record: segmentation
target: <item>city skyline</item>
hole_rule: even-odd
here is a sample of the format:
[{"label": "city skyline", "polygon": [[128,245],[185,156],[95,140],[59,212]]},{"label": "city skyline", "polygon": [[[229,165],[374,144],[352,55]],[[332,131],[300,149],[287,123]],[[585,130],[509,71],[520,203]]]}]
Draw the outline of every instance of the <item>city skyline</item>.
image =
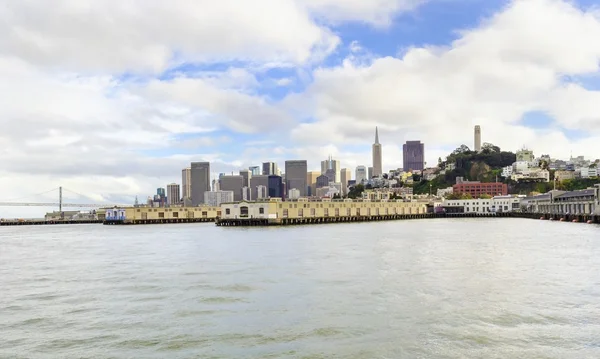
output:
[{"label": "city skyline", "polygon": [[[10,2],[0,41],[6,45],[0,56],[0,86],[4,89],[0,114],[4,126],[0,138],[3,152],[0,185],[9,189],[7,199],[23,197],[63,185],[89,195],[93,201],[119,203],[172,182],[181,183],[181,168],[194,161],[210,161],[212,174],[227,173],[272,160],[282,169],[286,159],[308,159],[308,170],[320,170],[317,162],[330,154],[345,168],[372,167],[373,128],[378,125],[384,170],[402,166],[402,143],[416,138],[427,145],[425,162],[433,164],[463,143],[473,149],[473,126],[481,125],[483,141],[513,151],[523,146],[564,159],[572,154],[599,158],[600,98],[600,50],[596,45],[600,32],[600,21],[590,0],[484,1],[420,1],[360,2],[283,0],[266,7],[265,22],[254,21],[261,5],[244,3],[234,7],[209,7],[190,1],[169,9],[140,2],[133,13],[120,2],[102,2],[100,11],[81,11],[76,2],[39,3],[18,1]],[[160,19],[162,32],[140,19]],[[60,23],[47,20],[46,13],[62,13]],[[114,14],[114,24],[102,20],[105,13]]]}]

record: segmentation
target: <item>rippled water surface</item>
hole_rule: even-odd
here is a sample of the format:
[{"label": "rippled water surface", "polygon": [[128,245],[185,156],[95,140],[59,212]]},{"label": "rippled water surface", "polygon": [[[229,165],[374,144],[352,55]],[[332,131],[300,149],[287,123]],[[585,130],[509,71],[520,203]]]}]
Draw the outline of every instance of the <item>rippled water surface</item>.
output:
[{"label": "rippled water surface", "polygon": [[211,224],[148,226],[113,226],[91,225],[0,228],[0,358],[600,358],[600,226],[514,219],[404,221],[274,228],[218,228]]}]

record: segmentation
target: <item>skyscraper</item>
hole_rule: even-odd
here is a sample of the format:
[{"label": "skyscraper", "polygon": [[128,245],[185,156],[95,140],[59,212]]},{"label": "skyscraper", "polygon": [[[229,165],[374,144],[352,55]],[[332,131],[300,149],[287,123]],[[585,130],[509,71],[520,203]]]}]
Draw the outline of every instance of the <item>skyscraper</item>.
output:
[{"label": "skyscraper", "polygon": [[348,193],[348,183],[351,179],[351,173],[350,169],[344,168],[345,169],[341,169],[340,174],[341,179],[340,180],[342,187],[342,194],[345,195]]},{"label": "skyscraper", "polygon": [[321,172],[322,174],[326,174],[328,170],[332,170],[334,174],[334,179],[333,177],[332,182],[339,182],[340,180],[340,161],[338,160],[333,160],[331,155],[327,160],[321,161]]},{"label": "skyscraper", "polygon": [[176,205],[180,203],[180,185],[175,183],[172,183],[167,185],[167,204],[170,205]]},{"label": "skyscraper", "polygon": [[244,187],[248,187],[252,176],[252,172],[249,170],[240,170],[239,173],[244,179]]},{"label": "skyscraper", "polygon": [[378,128],[376,127],[375,139],[375,143],[372,146],[373,173],[373,177],[374,176],[380,177],[383,173],[382,166],[382,152],[381,145],[379,142],[378,132]]},{"label": "skyscraper", "polygon": [[416,170],[420,171],[424,169],[424,144],[419,141],[407,141],[403,146],[403,170],[405,171]]},{"label": "skyscraper", "polygon": [[374,174],[373,173],[373,167],[368,167],[367,174],[368,172],[368,178],[369,180],[373,178]]},{"label": "skyscraper", "polygon": [[252,175],[261,175],[262,172],[260,166],[250,166],[249,169],[250,170]]},{"label": "skyscraper", "polygon": [[289,160],[285,162],[285,167],[286,189],[288,191],[293,188],[297,188],[300,192],[300,196],[305,197],[307,190],[307,160]]},{"label": "skyscraper", "polygon": [[366,167],[361,165],[356,167],[355,174],[356,184],[361,184],[362,182],[367,180],[367,171]]},{"label": "skyscraper", "polygon": [[312,172],[307,172],[307,181],[308,191],[307,196],[312,196],[316,195],[316,185],[317,177],[321,175],[321,173],[317,171],[310,171]]},{"label": "skyscraper", "polygon": [[210,162],[192,162],[190,167],[191,169],[191,173],[190,177],[191,181],[191,198],[192,206],[196,206],[204,204],[204,193],[210,190],[211,185],[210,178]]},{"label": "skyscraper", "polygon": [[240,175],[226,175],[219,178],[219,187],[221,191],[229,191],[233,192],[233,201],[242,201],[242,189],[244,186],[244,177]]},{"label": "skyscraper", "polygon": [[262,175],[277,175],[278,171],[278,167],[276,163],[272,162],[264,162],[262,165]]},{"label": "skyscraper", "polygon": [[478,125],[477,124],[474,128],[474,149],[476,152],[480,152],[481,150],[481,127]]},{"label": "skyscraper", "polygon": [[[254,200],[262,198],[266,198],[268,195],[269,176],[265,175],[260,175],[256,176],[253,176],[250,180],[250,186],[251,196],[252,200]],[[259,197],[259,192],[258,187],[260,186],[264,186],[262,187],[266,188],[266,193],[264,197]]]},{"label": "skyscraper", "polygon": [[271,198],[285,198],[283,181],[281,176],[273,175],[269,176],[268,177],[268,196]]},{"label": "skyscraper", "polygon": [[182,197],[184,200],[191,197],[191,168],[187,167],[189,168],[184,168],[182,171]]}]

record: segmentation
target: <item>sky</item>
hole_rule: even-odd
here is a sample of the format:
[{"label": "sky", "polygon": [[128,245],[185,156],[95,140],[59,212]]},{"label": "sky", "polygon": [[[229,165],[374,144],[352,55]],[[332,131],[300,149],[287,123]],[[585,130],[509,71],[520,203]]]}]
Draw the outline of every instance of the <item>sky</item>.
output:
[{"label": "sky", "polygon": [[[371,164],[371,145],[378,125],[385,170],[402,167],[402,144],[409,139],[425,142],[426,162],[432,165],[462,144],[473,147],[473,125],[482,127],[482,140],[514,152],[524,146],[560,159],[579,154],[594,159],[600,156],[600,8],[591,0],[367,0],[188,0],[57,0],[50,2],[7,0],[0,5],[0,189],[0,201],[56,201],[58,192],[34,195],[63,185],[66,201],[131,204],[136,195],[142,200],[170,182],[181,183],[181,169],[196,161],[210,161],[213,174],[233,172],[271,160],[283,167],[285,160],[308,159],[309,170],[319,170],[321,161],[331,155],[347,168]],[[0,207],[0,217],[16,217],[42,213],[45,208]]]}]

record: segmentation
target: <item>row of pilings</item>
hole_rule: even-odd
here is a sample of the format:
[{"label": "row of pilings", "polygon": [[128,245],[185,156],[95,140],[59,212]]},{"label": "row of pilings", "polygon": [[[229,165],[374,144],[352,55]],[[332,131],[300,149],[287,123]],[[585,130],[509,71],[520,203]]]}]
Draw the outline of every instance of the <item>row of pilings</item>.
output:
[{"label": "row of pilings", "polygon": [[0,226],[21,226],[42,225],[54,225],[77,224],[98,224],[103,222],[100,220],[11,220],[7,221],[0,221]]},{"label": "row of pilings", "polygon": [[437,218],[475,218],[516,217],[510,212],[502,213],[436,213],[392,215],[351,216],[312,217],[288,218],[269,219],[255,218],[241,218],[225,219],[221,218],[216,220],[216,225],[229,227],[244,226],[274,226],[297,225],[340,223],[363,222],[389,221],[398,220],[432,219]]}]

